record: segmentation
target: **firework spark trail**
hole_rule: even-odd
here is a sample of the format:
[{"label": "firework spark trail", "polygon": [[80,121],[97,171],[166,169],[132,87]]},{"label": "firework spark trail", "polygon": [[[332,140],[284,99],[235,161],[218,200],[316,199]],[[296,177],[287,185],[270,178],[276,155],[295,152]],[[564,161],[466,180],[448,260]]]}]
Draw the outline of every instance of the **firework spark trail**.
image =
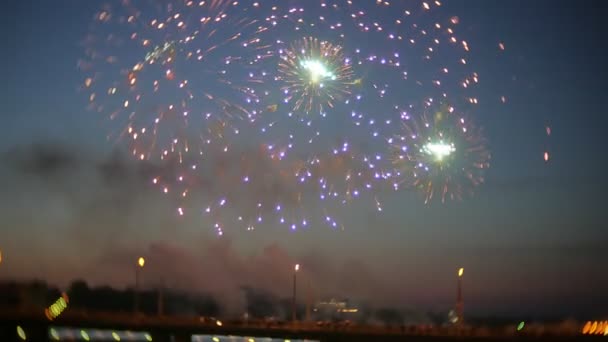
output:
[{"label": "firework spark trail", "polygon": [[[195,2],[142,2],[142,10],[134,8],[134,3],[126,1],[119,6],[106,6],[96,14],[91,33],[85,40],[86,58],[80,64],[86,76],[83,87],[89,95],[90,109],[107,114],[119,131],[110,135],[110,139],[117,138],[128,141],[132,154],[140,159],[164,159],[170,154],[200,153],[200,147],[206,140],[224,138],[226,132],[239,133],[232,123],[236,118],[247,119],[249,110],[239,102],[256,101],[255,94],[250,93],[247,84],[258,82],[255,78],[233,77],[231,73],[244,74],[248,64],[264,57],[254,54],[260,47],[256,42],[256,36],[259,32],[258,20],[243,18],[239,9],[226,5],[227,1]],[[246,55],[241,50],[252,51]]]},{"label": "firework spark trail", "polygon": [[[325,203],[346,204],[360,195],[360,188],[368,187],[373,182],[375,175],[370,172],[359,172],[354,154],[345,146],[330,153],[309,159],[297,159],[283,160],[281,151],[272,151],[271,147],[264,145],[256,147],[227,147],[210,143],[200,160],[192,161],[195,166],[190,172],[180,167],[181,163],[176,160],[173,164],[175,168],[166,165],[163,173],[154,178],[153,183],[159,186],[166,192],[182,193],[176,203],[179,216],[190,210],[200,211],[199,205],[203,203],[202,214],[213,222],[217,233],[221,234],[226,225],[239,225],[253,231],[258,226],[274,222],[287,226],[294,230],[307,227],[312,223],[322,223],[332,228],[341,228],[341,224],[326,210]],[[308,213],[316,211],[323,217],[310,218]],[[190,159],[181,162],[189,163]],[[177,180],[173,179],[177,173]]]}]

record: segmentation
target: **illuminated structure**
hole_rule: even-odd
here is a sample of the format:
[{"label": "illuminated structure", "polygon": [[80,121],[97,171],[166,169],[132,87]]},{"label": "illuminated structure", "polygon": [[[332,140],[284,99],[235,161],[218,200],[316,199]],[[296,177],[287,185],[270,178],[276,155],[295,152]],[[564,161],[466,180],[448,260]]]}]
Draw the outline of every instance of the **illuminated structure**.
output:
[{"label": "illuminated structure", "polygon": [[457,318],[456,323],[460,325],[464,323],[464,305],[462,293],[462,279],[464,270],[465,269],[461,268],[458,270],[457,295],[456,310],[456,314]]},{"label": "illuminated structure", "polygon": [[333,298],[327,301],[321,301],[316,304],[314,309],[315,315],[317,320],[345,320],[354,318],[360,311],[357,307],[350,305],[349,300],[337,300]]}]

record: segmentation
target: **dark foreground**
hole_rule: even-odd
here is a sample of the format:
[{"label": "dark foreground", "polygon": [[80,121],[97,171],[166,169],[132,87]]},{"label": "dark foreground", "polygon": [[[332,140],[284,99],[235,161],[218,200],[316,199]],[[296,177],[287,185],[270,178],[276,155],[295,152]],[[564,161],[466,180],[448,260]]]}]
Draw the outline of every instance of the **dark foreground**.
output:
[{"label": "dark foreground", "polygon": [[[284,340],[309,340],[326,342],[339,341],[377,341],[381,342],[404,341],[530,341],[574,341],[595,339],[595,336],[583,336],[578,329],[565,330],[552,327],[523,331],[517,331],[511,327],[489,329],[468,327],[464,328],[398,327],[375,327],[367,326],[345,327],[319,327],[303,324],[282,326],[236,322],[201,321],[193,318],[159,317],[135,317],[130,314],[91,314],[67,312],[51,322],[43,313],[2,312],[0,316],[0,341],[24,341],[47,341],[65,340],[116,341],[120,338],[109,334],[118,331],[140,332],[140,341],[158,341],[191,342],[193,335],[232,335],[256,338],[270,337]],[[62,327],[74,328],[75,333],[69,338],[55,334]],[[102,339],[95,332],[99,329],[107,329],[108,333]],[[121,341],[136,340],[123,337]]]}]

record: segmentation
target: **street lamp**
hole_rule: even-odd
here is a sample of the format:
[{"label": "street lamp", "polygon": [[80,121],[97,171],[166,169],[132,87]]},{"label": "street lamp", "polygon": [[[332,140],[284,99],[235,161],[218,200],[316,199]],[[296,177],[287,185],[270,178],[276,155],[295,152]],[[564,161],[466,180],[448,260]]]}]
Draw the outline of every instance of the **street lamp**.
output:
[{"label": "street lamp", "polygon": [[143,257],[139,257],[137,261],[137,264],[135,270],[135,291],[134,310],[135,314],[138,314],[139,310],[139,277],[140,269],[144,268],[145,263],[145,259]]},{"label": "street lamp", "polygon": [[457,292],[457,299],[456,308],[458,320],[458,324],[463,324],[464,319],[464,315],[463,310],[464,305],[462,293],[462,280],[464,272],[464,268],[459,268],[457,275],[458,275]]},{"label": "street lamp", "polygon": [[294,268],[293,279],[293,288],[292,307],[292,320],[294,324],[296,321],[296,277],[297,273],[299,270],[300,266],[299,264],[295,264]]}]

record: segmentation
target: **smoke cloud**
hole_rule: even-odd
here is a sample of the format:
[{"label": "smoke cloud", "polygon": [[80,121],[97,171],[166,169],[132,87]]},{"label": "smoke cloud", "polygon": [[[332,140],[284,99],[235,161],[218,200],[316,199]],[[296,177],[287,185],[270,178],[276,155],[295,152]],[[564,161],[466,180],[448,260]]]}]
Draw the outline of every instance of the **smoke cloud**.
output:
[{"label": "smoke cloud", "polygon": [[[227,312],[242,312],[245,303],[243,287],[261,289],[280,298],[290,298],[294,264],[300,263],[304,265],[297,275],[303,300],[331,296],[378,300],[390,296],[363,261],[350,258],[338,258],[315,251],[293,253],[289,247],[276,242],[266,243],[246,253],[228,236],[219,238],[208,231],[191,229],[203,219],[178,218],[171,206],[171,199],[167,200],[149,181],[155,177],[169,177],[175,166],[169,161],[162,167],[149,162],[135,162],[119,152],[114,152],[101,159],[92,157],[76,148],[57,143],[48,143],[18,147],[7,152],[2,156],[4,167],[0,170],[5,180],[11,179],[0,198],[6,204],[3,214],[12,231],[1,231],[2,239],[10,242],[4,253],[20,259],[6,265],[8,275],[15,278],[43,278],[62,287],[77,278],[85,278],[91,285],[133,286],[135,262],[140,255],[146,257],[146,266],[142,276],[147,287],[164,285],[172,289],[213,294],[224,306]],[[281,172],[291,172],[300,165],[291,165],[291,169],[279,169],[260,147],[232,152],[209,151],[205,157],[211,169],[200,172],[190,185],[214,198],[223,186],[228,187],[236,196],[240,186],[216,181],[217,177],[234,178],[226,173],[245,169],[250,177],[267,179],[244,193],[244,197],[271,200],[279,198],[295,198],[299,190]],[[342,167],[349,159],[333,159],[332,163],[320,163],[327,168]],[[18,252],[23,247],[32,251],[28,256]]]}]

